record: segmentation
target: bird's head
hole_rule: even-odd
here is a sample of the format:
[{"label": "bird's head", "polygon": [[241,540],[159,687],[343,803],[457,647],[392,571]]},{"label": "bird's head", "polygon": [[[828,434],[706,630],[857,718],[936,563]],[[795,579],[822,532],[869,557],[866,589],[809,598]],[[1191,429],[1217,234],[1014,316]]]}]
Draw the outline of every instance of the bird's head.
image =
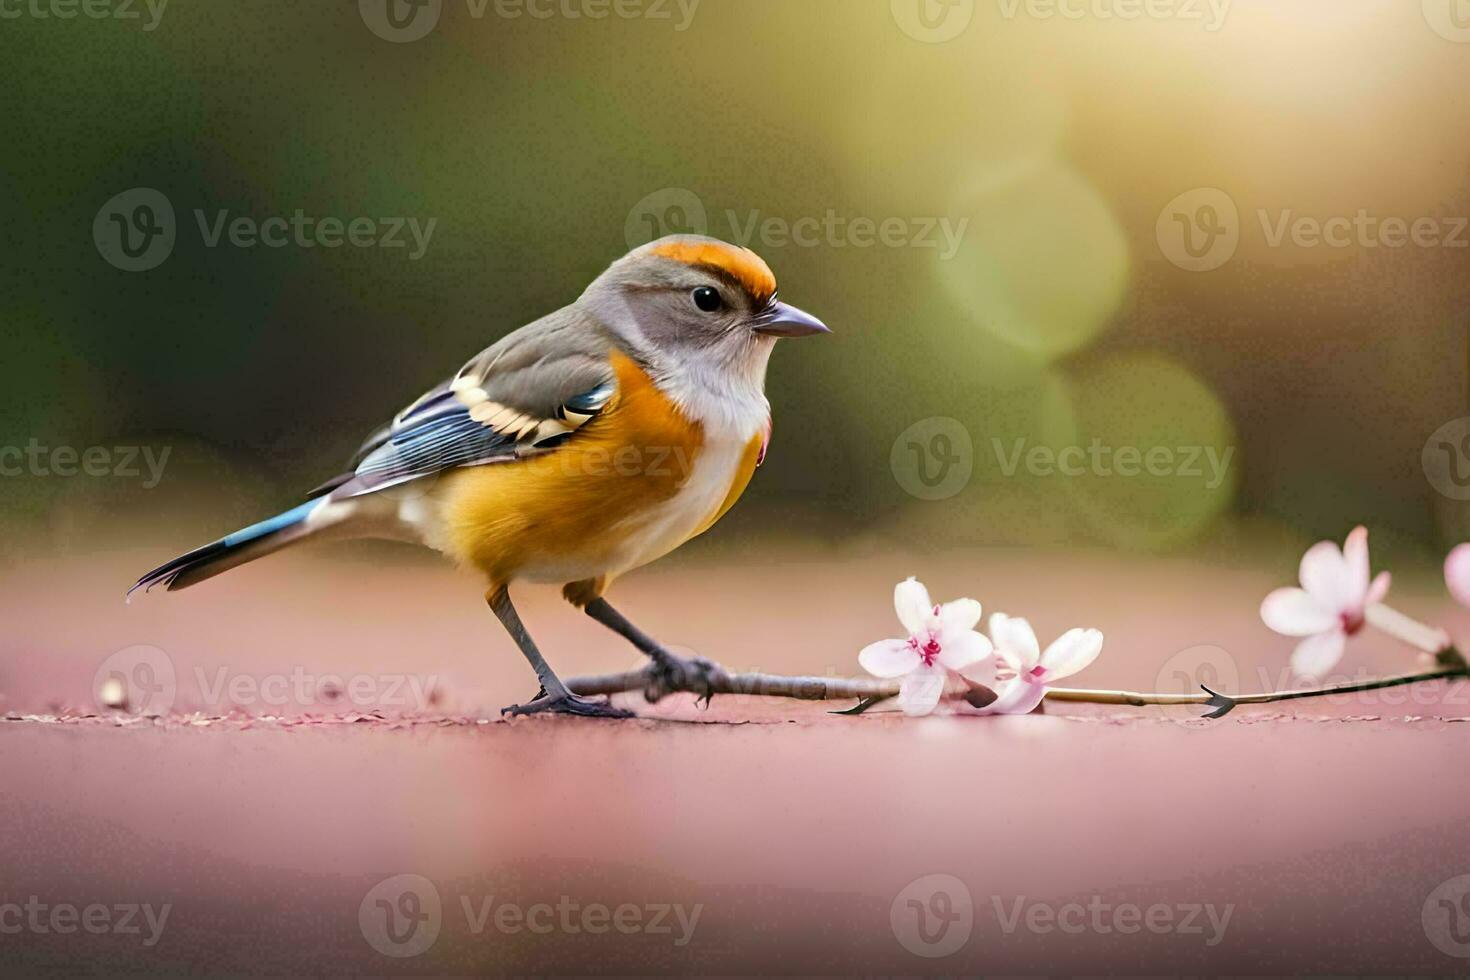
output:
[{"label": "bird's head", "polygon": [[667,236],[635,249],[615,262],[589,286],[580,301],[634,350],[662,359],[719,364],[738,369],[758,366],[762,372],[775,339],[830,333],[819,319],[777,299],[775,278],[767,264],[751,250],[701,235]]}]

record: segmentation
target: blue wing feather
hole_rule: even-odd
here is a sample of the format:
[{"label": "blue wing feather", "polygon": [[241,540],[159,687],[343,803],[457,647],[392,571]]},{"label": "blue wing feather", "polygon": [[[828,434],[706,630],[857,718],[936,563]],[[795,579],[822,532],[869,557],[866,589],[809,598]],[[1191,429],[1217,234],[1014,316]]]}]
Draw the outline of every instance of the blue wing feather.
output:
[{"label": "blue wing feather", "polygon": [[[570,436],[565,431],[537,443],[528,443],[476,420],[451,394],[448,399],[425,398],[400,420],[408,422],[403,427],[382,432],[376,446],[366,447],[355,472],[324,486],[342,496],[352,496],[381,489],[422,476],[452,468],[513,460],[530,450],[550,450]],[[601,412],[615,392],[615,384],[603,381],[593,388],[568,397],[556,412],[557,419],[568,419],[568,412],[578,415],[577,427]]]}]

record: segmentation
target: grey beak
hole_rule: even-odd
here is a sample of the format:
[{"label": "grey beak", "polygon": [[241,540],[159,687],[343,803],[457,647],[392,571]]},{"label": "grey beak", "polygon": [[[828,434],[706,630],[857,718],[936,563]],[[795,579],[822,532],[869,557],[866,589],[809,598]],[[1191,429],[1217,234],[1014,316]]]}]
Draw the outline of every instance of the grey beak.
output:
[{"label": "grey beak", "polygon": [[754,322],[753,329],[756,333],[778,337],[796,337],[830,333],[830,329],[817,318],[795,307],[783,302],[776,302],[760,314]]}]

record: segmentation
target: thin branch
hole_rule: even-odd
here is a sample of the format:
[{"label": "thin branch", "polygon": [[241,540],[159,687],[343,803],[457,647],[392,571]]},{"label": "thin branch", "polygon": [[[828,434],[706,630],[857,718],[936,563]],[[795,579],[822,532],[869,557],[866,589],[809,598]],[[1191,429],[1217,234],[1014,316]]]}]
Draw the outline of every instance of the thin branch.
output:
[{"label": "thin branch", "polygon": [[732,674],[717,666],[707,675],[708,685],[693,678],[686,681],[659,673],[651,667],[616,674],[571,678],[566,685],[575,694],[591,696],[642,690],[651,702],[672,693],[687,693],[725,695],[739,694],[811,700],[886,698],[896,696],[899,689],[899,682],[872,678],[847,678],[779,675],[753,672]]},{"label": "thin branch", "polygon": [[1213,710],[1202,716],[1208,718],[1220,718],[1239,704],[1264,704],[1290,700],[1347,694],[1440,679],[1470,677],[1470,670],[1463,666],[1451,666],[1338,685],[1237,695],[1228,695],[1203,686],[1200,694],[1161,694],[1120,691],[1054,688],[1047,691],[1046,697],[1050,700],[1139,706],[1196,704],[1212,706]]},{"label": "thin branch", "polygon": [[[754,672],[730,674],[718,665],[701,677],[670,676],[651,667],[615,674],[573,678],[567,684],[574,693],[591,696],[641,690],[651,703],[673,693],[695,693],[702,696],[742,694],[808,700],[856,699],[861,703],[838,714],[860,713],[872,705],[898,695],[898,680],[779,675]],[[1230,695],[1204,687],[1201,693],[1173,694],[1094,689],[1050,688],[1046,693],[1047,700],[1136,706],[1201,704],[1213,708],[1202,717],[1220,718],[1239,704],[1256,704],[1346,694],[1441,679],[1470,678],[1470,665],[1454,647],[1447,647],[1436,653],[1436,668],[1352,683],[1295,690]],[[975,691],[975,685],[955,681],[946,689],[945,698],[960,699]]]}]

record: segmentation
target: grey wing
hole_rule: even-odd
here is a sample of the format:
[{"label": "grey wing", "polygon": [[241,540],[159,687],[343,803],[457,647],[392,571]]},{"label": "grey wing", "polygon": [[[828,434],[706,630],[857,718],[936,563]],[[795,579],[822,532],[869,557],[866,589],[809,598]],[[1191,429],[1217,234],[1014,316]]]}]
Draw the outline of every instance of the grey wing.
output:
[{"label": "grey wing", "polygon": [[603,410],[616,389],[610,364],[611,342],[597,326],[565,310],[511,333],[467,363],[457,374],[424,394],[366,440],[354,460],[354,471],[318,488],[318,492],[330,490],[339,498],[372,492],[450,468],[511,461],[552,450]]}]

